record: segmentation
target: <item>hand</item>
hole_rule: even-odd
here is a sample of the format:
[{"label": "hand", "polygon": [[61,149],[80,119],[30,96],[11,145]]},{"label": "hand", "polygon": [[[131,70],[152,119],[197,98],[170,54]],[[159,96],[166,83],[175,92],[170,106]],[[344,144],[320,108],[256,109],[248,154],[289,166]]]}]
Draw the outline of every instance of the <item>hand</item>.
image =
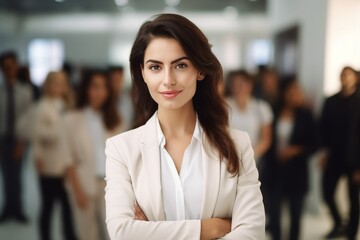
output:
[{"label": "hand", "polygon": [[135,214],[134,219],[137,220],[144,221],[148,221],[147,217],[146,216],[140,207],[137,203],[135,203],[134,208],[134,216]]},{"label": "hand", "polygon": [[328,155],[329,154],[325,153],[320,157],[319,164],[320,169],[324,170],[326,168],[328,161]]},{"label": "hand", "polygon": [[278,153],[278,158],[280,162],[286,162],[297,155],[298,155],[302,152],[302,148],[298,146],[289,146],[282,150]]},{"label": "hand", "polygon": [[360,170],[356,170],[352,175],[352,179],[354,183],[359,185],[360,183]]},{"label": "hand", "polygon": [[212,219],[202,220],[201,223],[201,235],[200,239],[202,240],[206,240],[215,239],[222,237],[229,233],[231,230],[231,219],[211,218]]},{"label": "hand", "polygon": [[24,148],[25,150],[24,144],[20,142],[17,142],[17,143],[14,149],[13,150],[13,159],[18,162],[22,159],[24,152]]},{"label": "hand", "polygon": [[41,175],[44,171],[44,165],[42,160],[36,160],[35,165],[37,172]]},{"label": "hand", "polygon": [[86,195],[83,191],[79,190],[78,191],[77,190],[75,194],[76,202],[77,204],[80,209],[86,209],[88,205],[88,199]]}]

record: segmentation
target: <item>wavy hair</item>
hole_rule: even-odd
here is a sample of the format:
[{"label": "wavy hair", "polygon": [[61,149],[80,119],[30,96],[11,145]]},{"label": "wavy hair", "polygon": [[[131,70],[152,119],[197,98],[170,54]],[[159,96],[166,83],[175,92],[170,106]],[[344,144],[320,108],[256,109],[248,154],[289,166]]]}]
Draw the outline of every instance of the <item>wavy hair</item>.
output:
[{"label": "wavy hair", "polygon": [[239,156],[236,149],[235,144],[231,137],[229,132],[228,111],[226,102],[217,89],[223,80],[223,72],[221,64],[211,50],[211,46],[206,37],[197,26],[185,17],[175,14],[161,14],[156,16],[151,20],[147,21],[141,26],[133,45],[130,56],[130,68],[132,80],[132,95],[134,104],[136,111],[136,118],[135,127],[143,125],[156,111],[158,106],[151,96],[142,75],[141,69],[143,65],[145,50],[153,38],[168,38],[175,39],[181,46],[189,59],[199,71],[205,74],[205,78],[201,81],[197,81],[197,85],[196,92],[193,98],[193,105],[198,117],[200,123],[211,145],[217,149],[221,160],[225,158],[228,162],[228,171],[235,176],[240,173],[240,165]]},{"label": "wavy hair", "polygon": [[107,130],[113,130],[122,123],[122,120],[116,109],[116,104],[112,89],[111,88],[110,82],[107,76],[106,72],[100,69],[87,69],[83,72],[80,84],[78,88],[77,102],[76,105],[77,109],[82,109],[89,105],[89,99],[88,92],[92,82],[95,76],[102,76],[105,81],[106,88],[108,93],[108,96],[103,105],[101,109],[104,124]]}]

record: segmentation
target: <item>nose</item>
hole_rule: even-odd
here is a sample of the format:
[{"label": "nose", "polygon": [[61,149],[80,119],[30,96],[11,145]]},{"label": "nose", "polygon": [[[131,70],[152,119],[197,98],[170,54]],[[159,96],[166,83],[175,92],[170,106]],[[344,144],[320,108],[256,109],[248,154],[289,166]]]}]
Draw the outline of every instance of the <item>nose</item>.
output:
[{"label": "nose", "polygon": [[167,87],[170,86],[175,85],[176,83],[175,76],[173,76],[173,73],[170,68],[169,68],[164,71],[165,73],[163,80],[163,85]]}]

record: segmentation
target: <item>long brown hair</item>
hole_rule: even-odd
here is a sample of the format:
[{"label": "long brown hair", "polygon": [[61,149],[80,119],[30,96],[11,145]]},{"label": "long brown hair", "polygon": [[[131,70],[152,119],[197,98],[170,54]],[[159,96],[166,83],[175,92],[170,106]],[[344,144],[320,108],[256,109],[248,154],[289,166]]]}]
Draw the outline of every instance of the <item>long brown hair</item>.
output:
[{"label": "long brown hair", "polygon": [[121,124],[121,119],[117,111],[116,106],[115,98],[113,92],[111,88],[110,82],[106,75],[105,71],[97,69],[87,69],[83,72],[80,84],[78,89],[77,102],[77,109],[81,109],[89,105],[89,99],[88,92],[94,77],[98,75],[102,76],[105,80],[105,83],[108,94],[107,98],[101,109],[102,113],[103,119],[104,124],[107,130],[112,130]]},{"label": "long brown hair", "polygon": [[159,14],[154,19],[146,22],[142,25],[138,33],[132,48],[130,56],[130,68],[132,80],[132,94],[136,112],[136,118],[135,127],[143,125],[154,114],[158,107],[156,102],[152,98],[144,81],[141,70],[143,64],[145,51],[151,40],[158,37],[175,39],[182,47],[190,60],[199,71],[205,74],[204,81],[197,81],[197,87],[196,92],[193,98],[193,104],[201,125],[211,145],[219,151],[221,161],[224,158],[228,160],[228,171],[236,176],[240,171],[239,157],[234,143],[228,131],[228,112],[226,102],[217,89],[223,80],[223,71],[220,63],[211,50],[211,46],[206,37],[199,28],[186,18],[182,16],[174,14]]}]

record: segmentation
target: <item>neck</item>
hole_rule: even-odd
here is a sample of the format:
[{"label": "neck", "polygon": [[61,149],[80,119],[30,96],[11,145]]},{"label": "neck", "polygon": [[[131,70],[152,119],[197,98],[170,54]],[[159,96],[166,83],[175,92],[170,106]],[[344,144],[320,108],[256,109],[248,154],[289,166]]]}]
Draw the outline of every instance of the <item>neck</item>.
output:
[{"label": "neck", "polygon": [[245,109],[249,101],[250,97],[248,96],[244,96],[240,95],[242,96],[237,96],[236,99],[236,103],[239,108],[243,110],[244,109]]},{"label": "neck", "polygon": [[355,94],[356,88],[357,87],[352,87],[354,88],[342,88],[341,92],[343,96],[349,96],[353,94],[354,92]]},{"label": "neck", "polygon": [[89,108],[95,112],[100,112],[100,108],[90,105],[89,104]]},{"label": "neck", "polygon": [[180,109],[173,110],[169,109],[164,109],[159,106],[158,111],[158,118],[163,132],[165,136],[181,136],[185,134],[192,134],[194,130],[196,122],[196,114],[191,101],[187,105]]}]

